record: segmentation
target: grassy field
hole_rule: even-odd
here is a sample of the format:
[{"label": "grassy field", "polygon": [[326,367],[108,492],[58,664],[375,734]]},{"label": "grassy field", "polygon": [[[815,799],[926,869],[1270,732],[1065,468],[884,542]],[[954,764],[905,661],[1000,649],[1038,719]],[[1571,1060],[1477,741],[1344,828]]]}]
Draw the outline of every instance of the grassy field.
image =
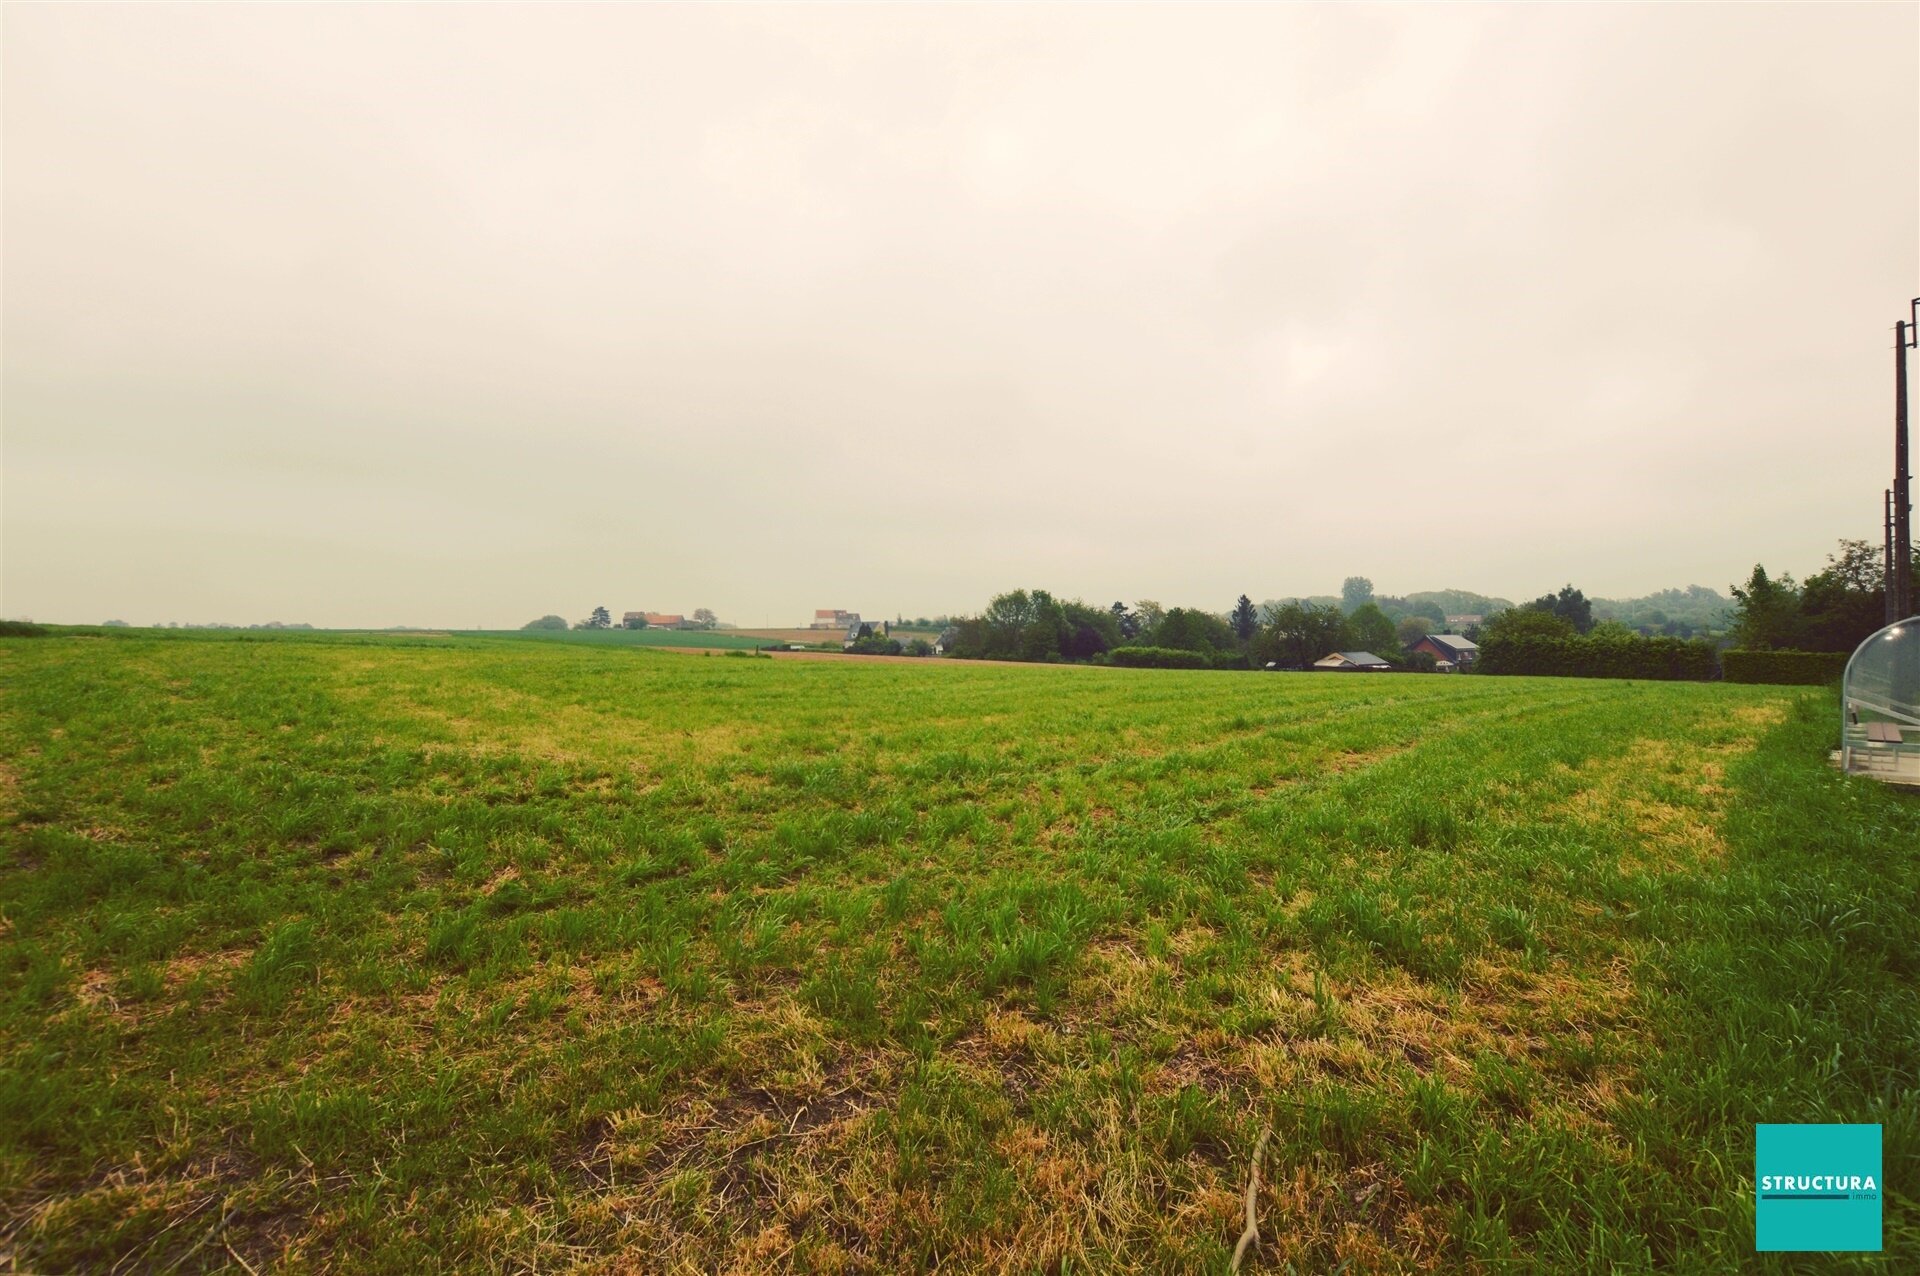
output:
[{"label": "grassy field", "polygon": [[0,640],[0,1269],[43,1271],[1225,1271],[1256,1139],[1270,1126],[1250,1271],[1807,1270],[1751,1251],[1754,1121],[1883,1121],[1887,1139],[1887,1255],[1819,1264],[1913,1270],[1920,1033],[1920,803],[1825,768],[1835,718],[1826,695],[1763,687],[1417,676],[1307,676],[707,658],[593,644],[455,638],[124,636]]}]

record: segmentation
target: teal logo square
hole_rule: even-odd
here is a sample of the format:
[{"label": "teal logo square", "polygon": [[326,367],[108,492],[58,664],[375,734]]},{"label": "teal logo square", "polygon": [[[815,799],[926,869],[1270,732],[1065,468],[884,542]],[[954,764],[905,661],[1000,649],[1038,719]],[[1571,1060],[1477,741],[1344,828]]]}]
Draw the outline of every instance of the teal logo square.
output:
[{"label": "teal logo square", "polygon": [[1882,1127],[1877,1124],[1761,1124],[1756,1126],[1756,1250],[1761,1251],[1880,1251],[1882,1247]]}]

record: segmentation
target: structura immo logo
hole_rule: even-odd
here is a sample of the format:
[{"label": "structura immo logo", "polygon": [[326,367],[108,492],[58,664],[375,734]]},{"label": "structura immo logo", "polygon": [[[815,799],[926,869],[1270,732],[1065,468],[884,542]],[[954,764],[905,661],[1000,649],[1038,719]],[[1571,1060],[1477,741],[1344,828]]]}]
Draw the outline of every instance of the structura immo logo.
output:
[{"label": "structura immo logo", "polygon": [[1879,1251],[1882,1247],[1882,1126],[1875,1124],[1763,1124],[1756,1126],[1756,1249],[1762,1251]]}]

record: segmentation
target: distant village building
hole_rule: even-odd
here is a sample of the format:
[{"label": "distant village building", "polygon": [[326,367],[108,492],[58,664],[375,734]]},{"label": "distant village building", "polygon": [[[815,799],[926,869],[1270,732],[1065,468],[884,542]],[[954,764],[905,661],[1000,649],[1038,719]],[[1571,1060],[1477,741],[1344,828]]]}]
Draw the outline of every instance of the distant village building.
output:
[{"label": "distant village building", "polygon": [[888,635],[890,629],[889,622],[884,621],[872,622],[862,622],[855,613],[851,623],[843,635],[843,648],[850,647],[860,638],[862,628],[867,628],[872,634],[883,637]]},{"label": "distant village building", "polygon": [[1314,662],[1314,668],[1321,669],[1351,671],[1383,671],[1393,669],[1391,663],[1372,653],[1364,651],[1332,653]]},{"label": "distant village building", "polygon": [[1471,666],[1477,658],[1479,649],[1476,643],[1457,634],[1425,635],[1408,649],[1415,652],[1425,651],[1435,658],[1437,669],[1444,672],[1463,670]]},{"label": "distant village building", "polygon": [[1480,614],[1458,614],[1456,615],[1446,615],[1445,620],[1448,625],[1456,630],[1478,625],[1484,622],[1484,616]]},{"label": "distant village building", "polygon": [[644,628],[687,629],[696,628],[695,623],[688,621],[684,615],[630,611],[623,614],[623,626],[631,629]]},{"label": "distant village building", "polygon": [[857,629],[861,621],[859,613],[836,609],[817,609],[809,628],[821,630],[846,630],[850,628]]},{"label": "distant village building", "polygon": [[623,614],[622,621],[623,627],[629,629],[637,629],[646,627],[646,621],[645,612],[635,611],[628,611]]}]

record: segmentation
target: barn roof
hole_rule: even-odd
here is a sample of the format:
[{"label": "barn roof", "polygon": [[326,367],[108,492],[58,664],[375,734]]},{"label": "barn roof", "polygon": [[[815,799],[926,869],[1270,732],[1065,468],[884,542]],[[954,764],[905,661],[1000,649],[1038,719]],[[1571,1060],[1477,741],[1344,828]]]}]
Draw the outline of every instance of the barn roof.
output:
[{"label": "barn roof", "polygon": [[1324,666],[1328,661],[1339,660],[1355,666],[1391,668],[1391,664],[1379,656],[1365,651],[1332,652],[1315,664]]}]

